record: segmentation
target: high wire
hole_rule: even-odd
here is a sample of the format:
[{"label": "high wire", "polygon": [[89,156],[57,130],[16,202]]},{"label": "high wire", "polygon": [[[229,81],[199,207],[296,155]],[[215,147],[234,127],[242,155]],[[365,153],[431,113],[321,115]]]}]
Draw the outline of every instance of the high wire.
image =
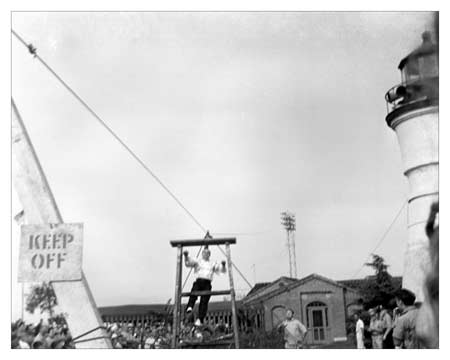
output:
[{"label": "high wire", "polygon": [[[183,204],[177,197],[160,179],[140,158],[101,118],[66,82],[37,54],[37,50],[31,43],[27,44],[23,38],[12,29],[11,30],[12,34],[25,46],[33,57],[39,60],[44,66],[88,111],[127,151],[147,172],[151,176],[158,182],[161,186],[186,213],[205,234],[207,230]],[[231,262],[232,265],[240,275],[251,288],[252,286],[235,264]],[[223,250],[218,246],[221,252],[225,254]],[[186,284],[187,278],[185,282]]]},{"label": "high wire", "polygon": [[197,225],[205,233],[206,229],[182,203],[177,197],[162,181],[140,158],[101,118],[56,72],[38,55],[35,48],[33,48],[32,44],[28,44],[13,30],[10,31],[27,47],[31,54],[43,64],[59,81],[96,119],[125,149],[147,172],[151,176],[158,182],[161,186],[176,202]]},{"label": "high wire", "polygon": [[[408,202],[408,200],[405,200],[401,207],[392,221],[376,245],[369,254],[369,255],[366,260],[367,262],[370,258],[370,254],[373,254],[381,245],[386,238],[386,237],[402,212],[404,208]],[[365,262],[354,274],[352,277],[353,278],[357,275],[358,275],[360,271],[364,268],[365,264]]]},{"label": "high wire", "polygon": [[268,231],[264,231],[246,232],[238,232],[232,233],[234,232],[214,232],[215,235],[226,236],[257,236],[265,234],[279,232],[275,230],[266,230]]}]

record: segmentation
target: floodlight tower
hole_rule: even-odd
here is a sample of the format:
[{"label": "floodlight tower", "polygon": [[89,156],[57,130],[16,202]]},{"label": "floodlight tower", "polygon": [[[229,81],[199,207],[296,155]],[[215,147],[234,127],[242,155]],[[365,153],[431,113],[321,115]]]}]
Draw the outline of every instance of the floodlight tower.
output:
[{"label": "floodlight tower", "polygon": [[286,211],[286,212],[281,213],[282,224],[286,230],[287,236],[287,244],[289,256],[289,261],[290,277],[297,278],[296,252],[295,247],[295,231],[296,229],[295,214]]},{"label": "floodlight tower", "polygon": [[388,108],[387,123],[396,133],[399,142],[405,175],[409,183],[408,222],[408,237],[405,254],[403,276],[403,287],[413,291],[416,295],[417,301],[423,301],[423,284],[425,275],[429,268],[428,239],[425,232],[425,225],[433,202],[438,201],[439,194],[438,181],[439,162],[438,153],[438,126],[439,90],[438,47],[432,40],[429,31],[422,34],[423,42],[420,46],[401,61],[398,67],[401,72],[401,84],[395,86],[388,91],[385,96]]}]

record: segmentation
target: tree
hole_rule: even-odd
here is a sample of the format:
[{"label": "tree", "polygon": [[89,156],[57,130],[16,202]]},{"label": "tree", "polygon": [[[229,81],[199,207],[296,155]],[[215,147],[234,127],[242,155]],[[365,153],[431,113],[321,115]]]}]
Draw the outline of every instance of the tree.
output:
[{"label": "tree", "polygon": [[392,277],[388,272],[388,266],[385,262],[384,258],[376,254],[372,254],[372,261],[364,264],[374,269],[375,275],[368,278],[363,287],[364,298],[363,300],[366,307],[372,307],[378,305],[382,305],[386,307],[389,307],[390,302],[393,298],[397,290],[393,284]]},{"label": "tree", "polygon": [[41,314],[47,312],[52,319],[55,315],[54,308],[57,304],[57,299],[53,289],[50,283],[44,283],[37,285],[32,288],[31,292],[27,298],[26,303],[26,310],[34,315],[35,309],[39,308]]}]

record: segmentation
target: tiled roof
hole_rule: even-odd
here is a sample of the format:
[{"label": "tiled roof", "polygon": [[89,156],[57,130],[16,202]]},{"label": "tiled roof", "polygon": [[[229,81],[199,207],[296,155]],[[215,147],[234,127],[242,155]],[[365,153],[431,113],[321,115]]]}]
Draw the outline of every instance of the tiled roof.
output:
[{"label": "tiled roof", "polygon": [[253,294],[259,290],[271,284],[271,282],[265,282],[261,283],[256,283],[252,289],[249,292],[246,296],[249,296]]},{"label": "tiled roof", "polygon": [[275,289],[267,293],[261,294],[260,296],[256,295],[252,297],[246,296],[243,301],[246,303],[251,303],[256,301],[256,300],[260,302],[279,294],[292,289],[298,286],[314,279],[318,279],[322,281],[327,282],[339,287],[343,287],[345,286],[333,280],[314,273],[300,279],[296,279],[284,277],[282,277],[269,284],[273,284],[282,279],[288,279],[290,283],[285,286]]},{"label": "tiled roof", "polygon": [[[251,302],[255,300],[262,301],[272,297],[281,293],[292,289],[313,279],[318,279],[335,285],[336,286],[349,288],[349,290],[353,290],[358,292],[362,289],[364,284],[368,281],[372,280],[375,277],[371,276],[363,279],[353,279],[338,281],[333,280],[317,274],[313,273],[301,279],[291,279],[296,281],[294,281],[286,287],[278,289],[275,289],[272,291],[259,297],[257,295],[255,298],[247,299],[249,298],[248,294],[244,301],[245,302]],[[402,282],[402,277],[392,277],[394,288],[401,288]],[[279,280],[279,278],[273,282],[265,285],[266,286],[270,285]],[[253,292],[256,293],[257,289]]]},{"label": "tiled roof", "polygon": [[284,286],[286,286],[290,284],[294,283],[300,280],[298,279],[285,276],[282,276],[271,282],[257,283],[250,291],[246,296],[245,299],[247,299],[268,286],[274,284],[278,282]]},{"label": "tiled roof", "polygon": [[[368,281],[372,281],[374,280],[374,276],[368,276],[368,277],[361,279],[352,279],[336,281],[346,287],[352,288],[356,290],[361,290],[367,282]],[[402,284],[402,277],[400,276],[393,276],[392,279],[393,286],[396,288],[401,288]]]}]

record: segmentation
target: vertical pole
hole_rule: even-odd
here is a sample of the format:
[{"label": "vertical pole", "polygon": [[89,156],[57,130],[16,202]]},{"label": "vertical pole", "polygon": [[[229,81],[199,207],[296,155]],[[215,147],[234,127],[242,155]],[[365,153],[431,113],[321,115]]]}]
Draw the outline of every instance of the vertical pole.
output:
[{"label": "vertical pole", "polygon": [[291,246],[289,234],[289,230],[286,230],[287,238],[288,255],[289,257],[289,272],[291,279],[293,275],[292,270],[292,261],[291,250]]},{"label": "vertical pole", "polygon": [[22,304],[21,315],[21,319],[24,320],[24,314],[25,304],[24,287],[25,285],[22,281],[21,286],[21,290]]},{"label": "vertical pole", "polygon": [[[13,174],[14,184],[24,210],[26,224],[64,223],[62,217],[26,129],[12,98],[11,100],[12,109],[11,132],[12,139],[13,165]],[[51,283],[59,305],[63,313],[67,314],[66,319],[71,334],[75,337],[103,324],[95,302],[83,272],[82,279],[74,281],[55,281]],[[90,334],[91,337],[100,337],[95,340],[77,343],[76,348],[113,348],[106,332],[102,328]]]},{"label": "vertical pole", "polygon": [[236,308],[235,295],[234,282],[232,272],[232,266],[230,249],[230,245],[231,244],[227,243],[225,244],[226,250],[226,254],[228,271],[230,287],[232,309],[233,327],[235,343],[235,349],[239,349],[239,333],[238,328]]},{"label": "vertical pole", "polygon": [[175,297],[174,303],[173,326],[173,330],[172,347],[173,349],[178,348],[179,343],[180,329],[180,324],[181,294],[182,264],[182,249],[181,245],[177,245],[177,263],[176,274]]},{"label": "vertical pole", "polygon": [[293,257],[293,272],[294,278],[297,278],[297,272],[296,255],[295,238],[295,234],[294,230],[290,230],[291,236],[292,251]]}]

